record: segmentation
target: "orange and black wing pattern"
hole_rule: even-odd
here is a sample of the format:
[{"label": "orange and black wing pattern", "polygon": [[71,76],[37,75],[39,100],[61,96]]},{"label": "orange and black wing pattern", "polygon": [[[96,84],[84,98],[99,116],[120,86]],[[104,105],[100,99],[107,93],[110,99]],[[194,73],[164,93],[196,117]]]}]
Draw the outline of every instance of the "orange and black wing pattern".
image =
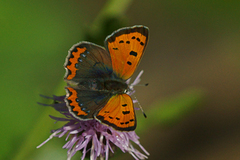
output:
[{"label": "orange and black wing pattern", "polygon": [[131,131],[135,130],[136,126],[136,120],[135,113],[132,100],[130,96],[126,94],[119,94],[111,97],[106,104],[99,112],[96,116],[95,118],[101,122],[117,130],[124,131]]},{"label": "orange and black wing pattern", "polygon": [[111,57],[112,64],[112,68],[116,75],[124,80],[126,80],[130,78],[136,69],[143,55],[145,49],[148,42],[149,29],[147,27],[143,26],[135,26],[133,27],[123,28],[116,31],[106,38],[105,42],[105,46],[109,52]]}]

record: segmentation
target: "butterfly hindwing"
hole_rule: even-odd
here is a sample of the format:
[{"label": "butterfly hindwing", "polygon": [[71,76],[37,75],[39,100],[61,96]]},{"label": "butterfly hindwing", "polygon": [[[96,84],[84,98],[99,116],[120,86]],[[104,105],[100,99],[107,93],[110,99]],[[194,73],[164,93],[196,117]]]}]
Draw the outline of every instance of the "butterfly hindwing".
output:
[{"label": "butterfly hindwing", "polygon": [[112,68],[119,78],[121,78],[125,80],[131,77],[139,63],[146,47],[148,40],[148,33],[149,31],[147,27],[143,26],[136,26],[132,27],[129,27],[120,29],[112,33],[111,35],[107,37],[105,41],[105,45],[110,54],[112,62]]},{"label": "butterfly hindwing", "polygon": [[100,91],[88,90],[83,90],[70,87],[66,87],[66,96],[65,101],[69,109],[70,113],[75,117],[82,120],[89,119],[93,119],[95,114],[102,108],[104,107],[110,97],[105,93]]},{"label": "butterfly hindwing", "polygon": [[111,97],[106,104],[98,113],[95,118],[102,122],[103,123],[117,130],[124,131],[131,131],[135,130],[136,126],[136,122],[135,113],[132,100],[130,96],[126,94],[118,94]]}]

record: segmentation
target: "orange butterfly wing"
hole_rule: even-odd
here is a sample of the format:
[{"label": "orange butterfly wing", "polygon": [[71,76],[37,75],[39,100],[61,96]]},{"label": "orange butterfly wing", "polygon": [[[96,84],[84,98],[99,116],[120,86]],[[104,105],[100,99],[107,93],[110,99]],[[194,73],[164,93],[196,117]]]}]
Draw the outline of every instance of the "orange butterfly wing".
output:
[{"label": "orange butterfly wing", "polygon": [[105,43],[105,45],[111,56],[113,70],[118,77],[124,79],[122,80],[126,80],[131,77],[139,63],[146,47],[148,40],[148,35],[149,31],[147,27],[143,26],[133,26],[135,27],[128,28],[124,28],[116,31],[106,38]]},{"label": "orange butterfly wing", "polygon": [[135,130],[136,126],[136,121],[134,109],[132,100],[130,96],[126,94],[118,94],[113,96],[112,96],[107,103],[99,112],[96,116],[95,118],[103,123],[108,125],[112,127],[117,130],[124,131],[131,131]]}]

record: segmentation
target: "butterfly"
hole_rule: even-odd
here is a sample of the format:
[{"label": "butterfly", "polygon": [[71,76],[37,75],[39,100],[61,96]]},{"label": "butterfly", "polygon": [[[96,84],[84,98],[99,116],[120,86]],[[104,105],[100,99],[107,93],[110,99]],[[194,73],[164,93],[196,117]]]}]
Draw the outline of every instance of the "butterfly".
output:
[{"label": "butterfly", "polygon": [[138,65],[142,57],[148,41],[149,29],[146,27],[141,25],[137,25],[132,27],[127,27],[119,29],[107,37],[104,42],[105,48],[90,42],[83,41],[72,46],[68,53],[64,66],[66,70],[64,80],[67,82],[65,102],[71,114],[76,118],[80,120],[86,120],[95,119],[102,123],[119,131],[133,131],[136,127],[136,118],[132,99],[127,93],[130,89],[126,81],[132,76]]}]

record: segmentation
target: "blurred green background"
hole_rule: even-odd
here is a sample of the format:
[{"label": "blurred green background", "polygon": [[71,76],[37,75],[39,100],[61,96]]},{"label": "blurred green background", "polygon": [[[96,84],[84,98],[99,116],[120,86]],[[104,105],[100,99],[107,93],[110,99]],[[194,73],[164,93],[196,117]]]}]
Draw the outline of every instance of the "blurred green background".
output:
[{"label": "blurred green background", "polygon": [[[113,31],[121,27],[139,24],[148,26],[150,30],[150,39],[144,56],[138,68],[136,73],[143,69],[142,83],[149,83],[149,87],[136,87],[136,95],[149,118],[145,119],[138,111],[138,127],[136,131],[140,136],[141,143],[150,153],[150,160],[160,159],[165,160],[210,160],[214,159],[223,160],[227,159],[240,160],[240,40],[240,0],[229,1],[221,0],[196,1],[188,0],[183,1],[175,0],[155,1],[155,0],[91,1],[65,1],[61,0],[55,1],[40,0],[10,1],[0,1],[0,44],[1,96],[0,119],[1,127],[0,138],[1,142],[0,149],[0,159],[11,159],[20,160],[25,159],[66,160],[68,151],[61,148],[65,140],[55,138],[39,149],[35,147],[48,138],[51,129],[57,129],[61,124],[54,124],[54,120],[48,118],[49,114],[56,116],[60,115],[51,108],[40,106],[35,102],[52,103],[38,96],[42,94],[50,96],[54,94],[63,96],[64,90],[63,76],[65,72],[63,65],[68,49],[74,44],[83,40],[88,40],[103,45],[104,38]],[[132,155],[118,153],[114,159],[133,159]],[[74,156],[73,160],[80,159],[80,153]]]}]

